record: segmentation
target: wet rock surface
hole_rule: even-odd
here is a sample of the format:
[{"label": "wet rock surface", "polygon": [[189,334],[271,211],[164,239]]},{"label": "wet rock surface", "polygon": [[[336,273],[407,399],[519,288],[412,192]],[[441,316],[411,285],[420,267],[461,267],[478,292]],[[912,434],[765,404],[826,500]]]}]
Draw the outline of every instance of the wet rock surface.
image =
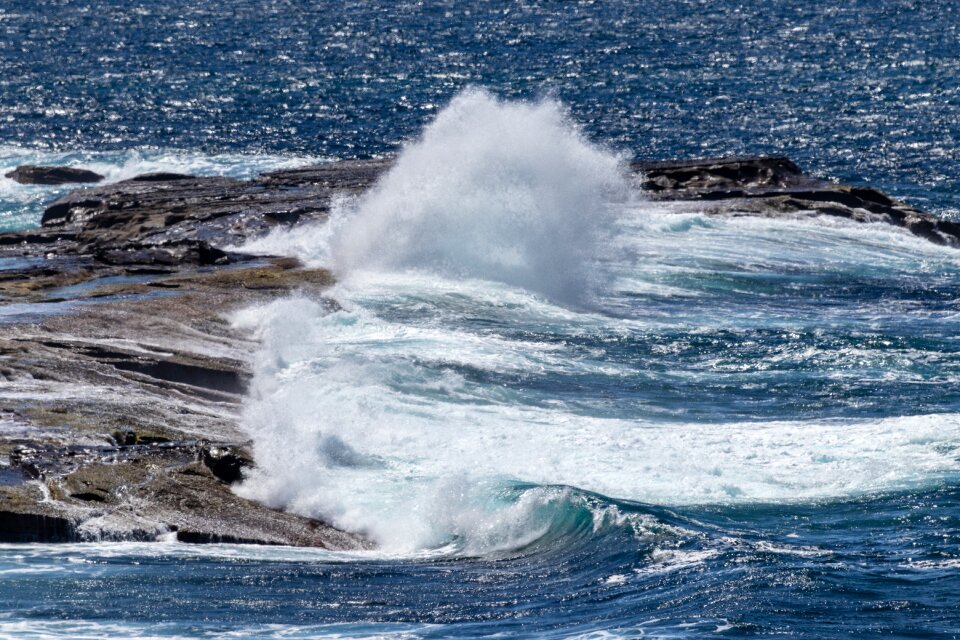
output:
[{"label": "wet rock surface", "polygon": [[89,170],[71,167],[23,165],[5,174],[5,177],[22,184],[53,185],[76,183],[95,183],[103,180],[104,176]]},{"label": "wet rock surface", "polygon": [[335,530],[322,522],[278,511],[238,497],[230,488],[253,463],[238,424],[240,403],[250,378],[249,358],[256,345],[232,329],[221,313],[298,289],[319,297],[332,280],[326,271],[290,267],[289,263],[268,261],[236,268],[181,272],[120,280],[83,290],[71,312],[0,325],[0,453],[5,471],[0,493],[0,541],[58,541],[174,538],[189,542],[237,542],[301,545],[350,550],[369,546],[364,539]]},{"label": "wet rock surface", "polygon": [[251,181],[159,174],[76,191],[50,205],[38,230],[0,235],[0,541],[59,541],[174,538],[188,543],[229,542],[301,545],[350,550],[370,546],[364,538],[339,531],[319,521],[279,511],[238,497],[231,488],[252,464],[239,423],[239,408],[250,378],[250,358],[257,348],[250,338],[232,329],[225,316],[234,310],[300,290],[320,298],[333,279],[327,270],[303,268],[296,260],[257,258],[228,251],[228,247],[281,226],[324,219],[334,195],[352,193],[371,183],[383,163],[345,163],[282,174],[268,174]]},{"label": "wet rock surface", "polygon": [[[319,522],[242,499],[231,489],[253,465],[239,421],[239,410],[250,380],[255,342],[224,319],[233,311],[299,290],[320,299],[334,279],[327,270],[305,268],[290,257],[259,258],[230,249],[272,230],[325,221],[335,197],[363,192],[391,165],[389,160],[339,162],[265,174],[251,180],[155,173],[118,183],[77,190],[49,204],[39,229],[0,235],[0,541],[67,541],[109,539],[175,539],[191,543],[222,542],[307,545],[339,549],[367,548],[368,541]],[[937,243],[960,247],[960,228],[868,188],[850,187],[811,178],[786,158],[729,158],[631,165],[652,199],[694,203],[703,211],[716,216],[841,217],[853,222],[895,225]]]},{"label": "wet rock surface", "polygon": [[[0,540],[8,542],[122,539],[150,540],[165,536],[192,543],[238,542],[308,546],[348,549],[364,546],[363,540],[336,530],[319,521],[279,512],[234,495],[222,473],[225,462],[249,461],[249,454],[235,444],[211,444],[201,441],[168,441],[143,444],[108,446],[19,446],[10,454],[12,465],[22,469],[25,477],[35,481],[0,492],[0,521],[16,523],[0,527]],[[40,503],[33,499],[40,494],[47,498]],[[231,475],[235,482],[240,475]]]},{"label": "wet rock surface", "polygon": [[753,215],[771,217],[829,216],[842,218],[859,223],[887,224],[903,228],[916,235],[938,244],[960,247],[960,224],[925,213],[872,188],[847,186],[806,176],[798,166],[787,158],[728,158],[673,162],[636,162],[631,168],[643,176],[643,186],[655,200],[696,200],[716,203],[707,207],[707,212],[716,215]]}]

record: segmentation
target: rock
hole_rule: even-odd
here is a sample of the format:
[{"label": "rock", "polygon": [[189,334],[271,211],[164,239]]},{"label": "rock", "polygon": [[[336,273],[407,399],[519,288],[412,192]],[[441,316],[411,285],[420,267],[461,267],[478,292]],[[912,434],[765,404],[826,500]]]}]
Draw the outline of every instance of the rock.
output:
[{"label": "rock", "polygon": [[253,460],[249,453],[237,447],[225,446],[215,446],[205,444],[200,449],[200,458],[204,465],[220,480],[228,484],[233,484],[243,479],[243,470],[253,466]]},{"label": "rock", "polygon": [[[274,510],[236,496],[208,467],[196,462],[197,442],[171,442],[160,445],[137,445],[119,449],[110,447],[79,447],[68,451],[51,448],[33,453],[47,471],[43,478],[46,494],[34,483],[13,487],[0,487],[0,542],[70,542],[100,540],[154,540],[170,532],[176,532],[178,541],[195,543],[223,542],[256,544],[309,546],[343,550],[369,548],[371,544],[362,538],[338,531],[319,521]],[[65,468],[62,461],[77,458]]]},{"label": "rock", "polygon": [[[0,543],[70,542],[73,538],[71,523],[67,518],[60,516],[53,516],[16,510],[6,510],[0,506]],[[0,505],[3,502],[0,496]]]},{"label": "rock", "polygon": [[154,173],[141,174],[131,179],[132,182],[166,182],[195,179],[195,176],[170,172],[152,172]]},{"label": "rock", "polygon": [[130,430],[125,431],[117,430],[110,435],[118,446],[131,446],[137,444],[137,432]]},{"label": "rock", "polygon": [[920,211],[871,188],[847,186],[809,177],[793,162],[783,157],[759,158],[744,158],[735,157],[671,162],[635,162],[631,168],[644,177],[643,186],[654,198],[662,200],[700,200],[723,203],[706,210],[713,215],[740,215],[753,213],[769,217],[785,214],[825,215],[845,218],[854,222],[888,224],[904,228],[916,235],[936,243],[960,248],[960,225]]},{"label": "rock", "polygon": [[116,430],[110,435],[114,442],[119,446],[149,445],[153,445],[172,442],[171,438],[166,435],[148,432],[138,432],[131,430],[124,431],[122,430]]},{"label": "rock", "polygon": [[[111,267],[74,257],[52,259],[0,273],[0,296],[41,300],[73,288],[81,305],[68,315],[50,315],[31,322],[4,324],[0,336],[1,387],[0,406],[5,424],[23,425],[0,435],[0,455],[7,457],[0,484],[0,541],[152,540],[173,534],[183,541],[305,545],[339,549],[367,548],[371,543],[316,520],[276,510],[235,496],[230,488],[253,463],[239,425],[239,406],[249,378],[253,343],[222,320],[224,311],[267,301],[298,289],[318,295],[334,281],[328,271],[302,268],[295,260],[267,260],[252,266],[206,267],[184,264],[172,270]],[[94,300],[109,300],[109,304],[90,304]]]},{"label": "rock", "polygon": [[[153,266],[204,265],[221,265],[231,263],[231,255],[219,249],[210,246],[208,242],[192,240],[182,240],[174,242],[167,242],[155,245],[144,245],[137,243],[130,243],[119,248],[92,247],[95,260],[110,265]],[[243,260],[243,255],[237,257]]]},{"label": "rock", "polygon": [[786,157],[754,158],[731,157],[727,158],[679,161],[675,162],[637,162],[632,165],[633,170],[642,173],[646,179],[643,185],[645,189],[656,192],[694,189],[767,188],[784,188],[812,182],[797,165]]},{"label": "rock", "polygon": [[76,190],[54,201],[44,211],[40,228],[20,233],[0,234],[0,254],[5,248],[22,254],[91,257],[103,265],[133,267],[176,267],[182,265],[218,265],[245,259],[224,249],[264,235],[275,229],[326,219],[334,196],[357,192],[369,186],[390,164],[389,160],[339,162],[269,173],[250,180],[237,180],[225,177],[199,177],[173,173],[147,174],[117,183]]},{"label": "rock", "polygon": [[5,174],[6,177],[22,184],[57,185],[73,183],[95,183],[103,180],[104,176],[89,170],[69,167],[55,166],[45,166],[23,165]]}]

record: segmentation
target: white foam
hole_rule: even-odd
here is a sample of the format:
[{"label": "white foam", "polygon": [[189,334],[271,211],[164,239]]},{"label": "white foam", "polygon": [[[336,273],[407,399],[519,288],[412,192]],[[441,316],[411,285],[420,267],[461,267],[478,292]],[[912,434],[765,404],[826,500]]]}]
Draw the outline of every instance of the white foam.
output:
[{"label": "white foam", "polygon": [[326,261],[330,245],[336,267],[344,276],[358,270],[391,272],[409,269],[509,283],[564,301],[580,301],[591,285],[589,266],[613,219],[612,201],[627,199],[630,192],[620,157],[585,140],[560,103],[553,100],[505,103],[478,88],[462,92],[426,129],[420,139],[405,146],[394,167],[360,201],[345,204],[347,222],[335,228],[333,239],[327,238],[328,230],[319,231],[320,238],[299,230],[268,242],[291,248],[290,236],[300,236],[293,246],[307,262]]},{"label": "white foam", "polygon": [[650,563],[634,569],[634,573],[645,576],[669,573],[703,565],[720,554],[719,550],[713,549],[685,550],[679,549],[658,549],[651,551]]},{"label": "white foam", "polygon": [[377,551],[347,552],[311,548],[247,544],[212,544],[202,545],[179,543],[165,535],[159,535],[157,542],[106,541],[58,544],[0,544],[0,567],[12,570],[31,567],[37,571],[60,570],[71,558],[78,562],[99,561],[106,559],[125,558],[157,560],[171,560],[196,558],[245,561],[314,563],[328,563],[351,562],[361,559],[388,559],[394,557]]},{"label": "white foam", "polygon": [[[957,476],[960,414],[924,415],[871,419],[663,423],[637,412],[599,411],[530,391],[526,383],[572,373],[628,383],[642,373],[570,345],[583,336],[614,340],[669,326],[707,333],[722,328],[776,327],[784,331],[871,322],[878,309],[825,305],[810,317],[799,317],[794,306],[774,304],[789,292],[763,280],[795,271],[817,277],[956,278],[958,255],[907,234],[880,226],[738,218],[716,219],[682,206],[662,206],[622,197],[617,158],[587,143],[555,102],[506,104],[476,90],[459,97],[400,157],[394,169],[367,197],[344,205],[331,227],[272,237],[272,251],[296,251],[309,260],[334,264],[345,277],[332,294],[344,307],[336,312],[301,297],[238,313],[235,323],[254,332],[263,344],[243,422],[253,438],[258,470],[238,490],[245,496],[365,532],[395,552],[450,546],[473,554],[523,546],[548,532],[574,497],[563,484],[624,499],[661,504],[810,501],[925,486]],[[712,305],[718,288],[740,292],[748,293],[744,304]],[[600,285],[592,312],[580,305],[591,285]],[[659,298],[684,300],[659,310],[652,304]],[[516,481],[540,486],[518,491]],[[819,352],[789,356],[809,360]]]},{"label": "white foam", "polygon": [[499,338],[387,322],[366,311],[327,313],[318,303],[297,299],[278,302],[260,311],[260,335],[266,345],[244,420],[254,439],[260,472],[242,488],[243,495],[297,511],[330,517],[340,526],[367,531],[392,548],[418,548],[460,537],[486,537],[480,546],[499,548],[547,525],[534,515],[554,496],[531,494],[527,501],[511,502],[504,493],[504,479],[570,485],[615,497],[664,504],[721,503],[752,501],[803,501],[912,487],[957,473],[960,464],[950,450],[960,442],[960,416],[953,414],[901,417],[863,421],[779,421],[758,423],[680,424],[584,416],[561,406],[548,408],[525,405],[503,390],[486,388],[455,374],[438,374],[438,361],[490,372],[531,369],[541,372],[575,365],[534,344],[511,345]]},{"label": "white foam", "polygon": [[204,624],[160,623],[150,623],[119,621],[91,621],[75,619],[57,620],[20,619],[10,620],[0,619],[0,637],[9,638],[15,637],[25,640],[101,640],[105,638],[130,638],[138,640],[194,640],[198,637],[250,639],[264,639],[319,638],[361,640],[407,639],[427,636],[439,625],[391,623],[378,623],[303,625],[290,624],[236,625],[225,630],[223,622],[211,622]]}]

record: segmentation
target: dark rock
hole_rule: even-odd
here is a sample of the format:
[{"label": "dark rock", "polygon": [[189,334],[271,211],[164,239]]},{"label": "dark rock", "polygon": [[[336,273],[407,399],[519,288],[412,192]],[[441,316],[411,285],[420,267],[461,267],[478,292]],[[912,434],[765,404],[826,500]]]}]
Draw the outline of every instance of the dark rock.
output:
[{"label": "dark rock", "polygon": [[243,479],[243,470],[253,466],[253,460],[247,452],[234,447],[222,447],[205,445],[200,448],[200,458],[204,465],[219,479],[228,484],[233,484]]},{"label": "dark rock", "polygon": [[47,492],[45,496],[36,482],[14,487],[0,486],[0,542],[70,542],[101,539],[153,540],[167,532],[176,532],[181,541],[200,543],[282,544],[340,549],[370,548],[369,541],[337,530],[317,520],[277,511],[234,495],[225,480],[217,476],[209,466],[196,460],[205,455],[223,473],[237,473],[237,465],[250,463],[239,447],[226,444],[207,445],[192,440],[116,447],[69,446],[32,449],[30,457],[45,470],[42,477]]},{"label": "dark rock", "polygon": [[102,181],[105,177],[90,170],[68,167],[23,165],[5,174],[5,177],[12,179],[17,182],[23,184],[56,185],[74,183],[93,183]]},{"label": "dark rock", "polygon": [[182,529],[176,532],[176,538],[178,542],[192,544],[259,544],[276,545],[281,543],[273,542],[266,542],[255,539],[244,538],[225,533],[220,534]]},{"label": "dark rock", "polygon": [[[65,341],[47,339],[43,341],[44,346],[67,351],[73,359],[86,358],[89,366],[93,363],[107,366],[119,371],[132,373],[137,381],[148,384],[222,402],[237,402],[237,397],[245,393],[249,377],[241,363],[221,358],[217,359],[195,355],[152,355],[148,353],[127,351],[96,345],[77,344]],[[114,441],[124,445],[141,444],[148,441],[159,442],[162,434],[124,429],[113,432]]]},{"label": "dark rock", "polygon": [[0,507],[0,543],[33,543],[66,542],[76,539],[71,521],[65,517],[5,510]]},{"label": "dark rock", "polygon": [[131,430],[125,431],[118,430],[113,432],[112,437],[115,443],[119,446],[131,446],[137,444],[137,433]]},{"label": "dark rock", "polygon": [[[41,229],[17,234],[0,234],[0,245],[19,245],[27,249],[47,245],[46,250],[62,255],[96,256],[104,264],[129,266],[138,265],[222,264],[225,254],[221,248],[264,235],[278,226],[289,226],[326,218],[334,194],[357,192],[367,187],[389,166],[388,161],[354,162],[350,161],[270,173],[251,180],[242,181],[224,177],[196,177],[172,173],[150,174],[112,184],[74,191],[50,204],[41,218]],[[189,252],[177,248],[191,246]]]},{"label": "dark rock", "polygon": [[86,200],[74,199],[68,204],[64,202],[57,201],[52,204],[45,210],[41,220],[41,226],[60,226],[75,220],[79,221],[81,215],[85,212],[89,213],[102,203],[97,200]]},{"label": "dark rock", "polygon": [[[842,217],[855,222],[888,224],[904,228],[916,235],[936,243],[960,248],[960,225],[920,211],[872,188],[847,186],[809,177],[793,162],[783,157],[761,158],[744,158],[734,157],[672,162],[634,162],[632,169],[644,176],[643,186],[654,198],[662,200],[700,200],[723,203],[723,208],[711,211],[716,215],[756,213],[767,216],[799,212]],[[744,201],[753,201],[745,207]]]},{"label": "dark rock", "polygon": [[112,432],[111,437],[118,446],[153,445],[173,442],[170,437],[161,434],[138,432],[130,430],[126,431],[119,430]]},{"label": "dark rock", "polygon": [[113,266],[146,265],[161,267],[166,266],[172,267],[183,265],[223,265],[231,262],[231,254],[211,246],[207,242],[183,240],[176,242],[168,242],[156,245],[148,245],[133,243],[118,248],[104,247],[94,247],[93,254],[97,261]]},{"label": "dark rock", "polygon": [[123,370],[136,372],[155,379],[232,394],[242,395],[246,389],[246,381],[236,370],[224,370],[168,360],[159,360],[138,358],[125,358],[112,361],[113,366]]},{"label": "dark rock", "polygon": [[733,157],[669,162],[634,162],[631,168],[645,176],[644,188],[651,191],[662,191],[688,189],[751,188],[766,187],[782,188],[804,184],[810,181],[796,164],[784,157],[754,158]]},{"label": "dark rock", "polygon": [[167,182],[194,179],[196,177],[191,175],[168,172],[152,172],[154,173],[141,174],[131,179],[132,182]]}]

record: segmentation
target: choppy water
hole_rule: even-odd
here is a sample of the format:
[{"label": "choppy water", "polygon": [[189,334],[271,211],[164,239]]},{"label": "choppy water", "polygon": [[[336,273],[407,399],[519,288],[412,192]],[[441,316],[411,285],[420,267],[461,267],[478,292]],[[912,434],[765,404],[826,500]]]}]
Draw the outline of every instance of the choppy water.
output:
[{"label": "choppy water", "polygon": [[296,0],[231,0],[228,8],[208,1],[5,0],[0,9],[0,141],[28,148],[101,151],[151,148],[342,157],[383,152],[416,133],[465,84],[481,84],[511,98],[528,98],[552,91],[567,102],[592,136],[651,159],[731,153],[786,153],[812,170],[911,197],[924,208],[954,212],[960,209],[960,194],[955,186],[960,146],[960,6],[948,0],[862,0],[804,3],[776,0],[759,5],[728,0],[539,2],[343,2],[319,4]]},{"label": "choppy water", "polygon": [[[314,10],[295,2],[235,2],[228,10],[203,3],[24,3],[0,8],[0,57],[13,72],[0,80],[0,143],[10,167],[26,157],[86,164],[116,179],[148,167],[239,175],[322,157],[378,154],[411,137],[395,170],[368,196],[342,205],[327,227],[272,237],[250,248],[289,252],[338,270],[340,312],[300,297],[241,312],[233,320],[264,340],[244,418],[261,467],[240,492],[368,534],[382,545],[377,553],[349,555],[285,549],[126,544],[0,547],[0,634],[28,637],[513,637],[960,636],[960,312],[960,254],[886,227],[706,216],[694,206],[651,204],[617,170],[624,154],[656,158],[743,152],[786,152],[815,170],[881,187],[932,211],[957,211],[957,17],[952,3],[863,2],[830,5],[646,3],[391,5],[345,4]],[[0,182],[6,226],[29,225],[53,191]],[[561,101],[502,101],[480,90],[453,96],[472,81],[505,98],[532,98],[551,89]]]}]

